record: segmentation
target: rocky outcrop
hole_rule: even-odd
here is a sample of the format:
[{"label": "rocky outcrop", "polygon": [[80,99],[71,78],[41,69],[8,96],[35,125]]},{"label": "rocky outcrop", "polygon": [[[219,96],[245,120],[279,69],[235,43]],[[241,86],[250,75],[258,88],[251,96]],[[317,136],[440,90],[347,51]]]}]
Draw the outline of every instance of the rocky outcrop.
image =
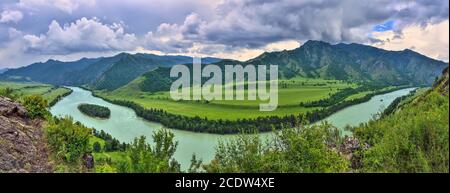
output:
[{"label": "rocky outcrop", "polygon": [[449,67],[447,67],[443,72],[443,73],[440,79],[435,83],[434,88],[438,90],[437,91],[443,95],[448,95],[449,91]]},{"label": "rocky outcrop", "polygon": [[341,155],[351,163],[351,168],[358,168],[361,166],[360,157],[355,155],[356,153],[360,151],[364,151],[370,148],[369,144],[365,143],[361,143],[357,138],[345,136],[342,143],[337,150],[338,150],[339,154]]},{"label": "rocky outcrop", "polygon": [[45,121],[37,119],[33,120],[29,119],[26,109],[18,103],[4,97],[0,97],[0,173],[7,172],[18,172],[23,173],[34,172],[52,172],[52,166],[48,159],[49,152],[48,152],[42,129],[43,122]]}]

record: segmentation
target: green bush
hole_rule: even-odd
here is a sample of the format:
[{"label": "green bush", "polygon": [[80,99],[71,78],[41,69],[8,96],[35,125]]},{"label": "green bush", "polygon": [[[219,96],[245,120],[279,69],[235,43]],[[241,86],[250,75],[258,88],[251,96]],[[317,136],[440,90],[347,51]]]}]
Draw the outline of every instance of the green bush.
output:
[{"label": "green bush", "polygon": [[328,124],[315,126],[304,126],[293,129],[286,129],[279,132],[273,140],[267,141],[263,141],[256,135],[241,135],[237,138],[226,143],[220,143],[216,151],[215,159],[210,164],[204,165],[204,169],[208,172],[227,172],[261,173],[272,172],[344,172],[348,171],[349,162],[339,155],[337,151],[331,149],[328,145],[332,144],[336,144],[340,142],[339,132]]},{"label": "green bush", "polygon": [[46,135],[49,145],[57,159],[57,160],[61,160],[66,163],[81,163],[83,156],[90,152],[89,139],[92,134],[92,130],[78,123],[73,122],[72,118],[54,118],[48,125],[46,128]]},{"label": "green bush", "polygon": [[16,99],[17,101],[18,95],[14,94],[13,95],[14,90],[12,88],[8,87],[5,88],[1,89],[0,90],[0,96],[6,97],[11,99],[15,101]]},{"label": "green bush", "polygon": [[174,142],[174,134],[164,128],[154,133],[153,138],[155,145],[153,147],[146,142],[146,138],[142,136],[139,138],[135,138],[134,142],[128,147],[127,152],[128,159],[117,164],[117,168],[118,172],[145,173],[159,173],[176,172],[180,172],[180,164],[172,158],[175,152],[178,142]]},{"label": "green bush", "polygon": [[22,101],[23,106],[27,109],[29,117],[33,119],[36,118],[44,118],[49,115],[49,113],[47,109],[48,105],[47,101],[40,95],[28,95],[30,96],[25,96]]},{"label": "green bush", "polygon": [[95,142],[93,145],[93,151],[96,152],[101,152],[102,148],[101,149],[101,144],[99,142]]}]

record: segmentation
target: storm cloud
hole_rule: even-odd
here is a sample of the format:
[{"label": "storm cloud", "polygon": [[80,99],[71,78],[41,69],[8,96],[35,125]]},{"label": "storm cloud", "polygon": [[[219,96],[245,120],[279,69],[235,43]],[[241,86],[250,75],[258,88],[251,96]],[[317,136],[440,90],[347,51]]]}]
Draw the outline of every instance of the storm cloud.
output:
[{"label": "storm cloud", "polygon": [[[382,46],[394,39],[398,41],[411,41],[411,37],[405,37],[404,31],[413,27],[417,30],[430,30],[430,26],[436,26],[443,22],[448,22],[449,8],[447,0],[436,0],[432,1],[422,0],[413,1],[409,0],[372,0],[368,1],[354,0],[167,0],[163,1],[153,0],[131,0],[127,1],[109,0],[6,0],[0,2],[0,68],[25,65],[34,60],[44,60],[50,58],[63,58],[71,55],[81,56],[84,52],[95,56],[125,51],[132,52],[142,51],[175,54],[195,54],[220,56],[238,59],[247,59],[265,51],[272,51],[274,47],[278,49],[292,49],[291,45],[296,45],[310,39],[327,41],[332,43],[351,42]],[[388,31],[390,38],[380,37],[379,31]],[[437,53],[441,59],[448,60],[448,55]],[[448,45],[448,39],[444,42],[432,42],[436,44]],[[427,45],[419,45],[426,51]]]},{"label": "storm cloud", "polygon": [[[321,40],[334,43],[339,42],[348,42],[369,43],[373,40],[370,35],[373,31],[374,26],[389,21],[396,21],[396,29],[400,34],[402,28],[410,25],[417,24],[423,25],[448,20],[448,1],[395,1],[381,0],[371,1],[349,0],[316,0],[312,1],[306,0],[302,1],[294,0],[226,0],[217,6],[215,14],[211,19],[198,17],[195,13],[189,15],[182,24],[162,24],[156,32],[151,32],[150,38],[156,39],[160,37],[153,34],[176,34],[174,41],[183,41],[187,46],[189,41],[207,44],[218,44],[236,48],[260,48],[270,43],[286,40]],[[164,44],[173,40],[165,38]],[[166,28],[163,33],[160,28]],[[158,41],[149,41],[153,44]],[[150,43],[150,47],[156,47]]]}]

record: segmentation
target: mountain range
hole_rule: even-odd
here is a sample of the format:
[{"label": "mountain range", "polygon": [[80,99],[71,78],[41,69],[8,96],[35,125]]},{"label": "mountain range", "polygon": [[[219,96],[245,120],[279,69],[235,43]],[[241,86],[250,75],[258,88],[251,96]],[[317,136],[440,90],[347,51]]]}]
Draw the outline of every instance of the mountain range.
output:
[{"label": "mountain range", "polygon": [[435,80],[448,65],[447,63],[430,58],[408,49],[401,51],[389,51],[365,45],[357,44],[344,44],[342,43],[334,45],[320,41],[309,41],[300,47],[293,50],[277,52],[265,53],[244,63],[251,64],[274,64],[279,66],[280,74],[282,77],[289,78],[295,76],[300,76],[312,78],[318,78],[333,79],[355,81],[371,82],[379,84],[394,85],[402,84],[425,85],[431,85]]},{"label": "mountain range", "polygon": [[[280,78],[288,79],[297,76],[312,78],[334,79],[382,85],[404,85],[427,86],[432,85],[435,80],[449,64],[444,62],[430,58],[408,49],[400,51],[390,51],[360,44],[331,44],[326,42],[310,40],[295,50],[287,50],[276,52],[265,52],[257,57],[244,62],[232,60],[213,58],[203,58],[201,63],[206,64],[213,63],[222,66],[229,64],[256,65],[278,65]],[[85,58],[72,62],[65,62],[50,60],[44,63],[35,63],[25,67],[9,70],[0,75],[0,79],[7,80],[21,80],[34,81],[58,85],[87,86],[93,89],[115,90],[131,82],[139,82],[142,91],[157,91],[166,89],[173,79],[169,78],[169,67],[178,64],[190,64],[193,58],[185,56],[162,56],[150,54],[132,54],[122,53],[115,56],[90,59]]]},{"label": "mountain range", "polygon": [[[216,63],[222,67],[229,64],[254,65],[267,65],[269,64],[278,65],[280,77],[286,79],[298,76],[312,78],[335,79],[382,86],[397,85],[430,86],[448,65],[447,63],[430,58],[408,49],[401,51],[389,51],[369,46],[358,44],[338,44],[334,45],[320,41],[309,41],[297,49],[277,52],[266,52],[255,58],[244,62],[225,59]],[[174,79],[169,76],[170,68],[160,68],[153,71],[148,72],[139,77],[128,85],[134,88],[138,87],[141,91],[150,92],[154,92],[168,90],[171,84]]]},{"label": "mountain range", "polygon": [[[192,58],[187,56],[163,56],[151,54],[144,54],[140,53],[136,54],[121,53],[111,57],[103,57],[90,59],[86,58],[70,62],[65,62],[54,60],[49,60],[45,62],[36,63],[23,67],[15,69],[11,69],[3,73],[0,77],[0,79],[18,81],[33,81],[57,85],[82,86],[87,86],[93,89],[99,89],[114,90],[126,84],[147,71],[161,67],[169,67],[178,64],[192,63]],[[202,59],[202,63],[212,63],[222,60],[218,58],[207,57]]]},{"label": "mountain range", "polygon": [[8,71],[8,68],[3,68],[5,69],[0,69],[0,74],[4,73],[4,72]]}]

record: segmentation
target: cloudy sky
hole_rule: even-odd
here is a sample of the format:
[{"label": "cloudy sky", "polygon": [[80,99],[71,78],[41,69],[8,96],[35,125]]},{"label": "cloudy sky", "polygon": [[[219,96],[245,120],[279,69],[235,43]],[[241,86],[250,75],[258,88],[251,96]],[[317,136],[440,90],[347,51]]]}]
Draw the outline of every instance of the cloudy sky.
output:
[{"label": "cloudy sky", "polygon": [[433,58],[449,61],[449,4],[447,0],[268,0],[92,0],[0,0],[0,68],[12,68],[50,59],[73,60],[83,57],[110,56],[120,52],[144,52],[162,54],[181,54],[201,56],[212,56],[245,60],[255,57],[265,51],[273,51],[296,48],[308,40],[322,40],[332,43],[347,42],[367,44],[390,50],[412,49]]}]

